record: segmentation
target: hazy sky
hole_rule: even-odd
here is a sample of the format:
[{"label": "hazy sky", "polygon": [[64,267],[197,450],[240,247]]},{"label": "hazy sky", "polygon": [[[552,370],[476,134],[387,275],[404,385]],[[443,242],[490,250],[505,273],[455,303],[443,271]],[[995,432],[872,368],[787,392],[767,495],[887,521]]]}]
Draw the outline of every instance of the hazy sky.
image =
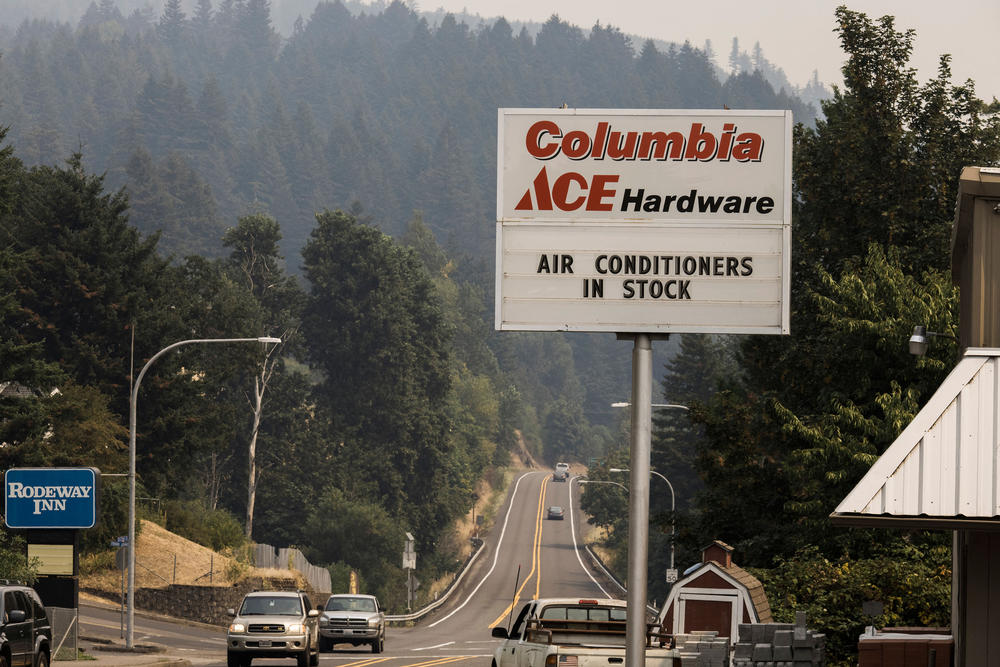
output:
[{"label": "hazy sky", "polygon": [[841,3],[874,19],[889,14],[896,17],[896,30],[915,29],[914,51],[910,64],[918,69],[921,83],[935,75],[940,54],[951,53],[953,80],[959,82],[972,77],[979,97],[988,101],[995,96],[1000,98],[1000,0],[840,0],[836,2],[817,0],[418,0],[420,9],[432,11],[437,8],[458,12],[463,10],[486,17],[502,15],[511,20],[543,21],[553,14],[586,30],[598,22],[618,28],[627,33],[677,42],[689,41],[700,48],[710,38],[719,65],[726,68],[733,36],[739,37],[741,50],[749,51],[758,40],[767,59],[784,70],[792,84],[803,85],[816,70],[826,84],[841,82],[840,68],[844,59],[834,27],[834,9]]}]

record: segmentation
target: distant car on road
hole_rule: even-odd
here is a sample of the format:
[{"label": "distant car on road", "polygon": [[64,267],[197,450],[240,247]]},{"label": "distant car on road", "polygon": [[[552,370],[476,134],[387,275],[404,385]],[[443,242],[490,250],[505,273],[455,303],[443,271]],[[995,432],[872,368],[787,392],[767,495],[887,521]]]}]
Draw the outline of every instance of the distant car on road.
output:
[{"label": "distant car on road", "polygon": [[30,667],[49,667],[52,634],[50,621],[39,597],[33,589],[23,584],[9,584],[4,581],[0,589],[0,663],[8,667],[23,665]]},{"label": "distant car on road", "polygon": [[564,482],[568,479],[569,465],[563,462],[558,462],[555,467],[555,471],[553,475],[553,481],[559,481]]},{"label": "distant car on road", "polygon": [[249,667],[253,658],[296,658],[298,667],[317,667],[319,660],[318,609],[313,609],[306,594],[301,591],[254,591],[245,596],[238,611],[234,609],[228,609],[229,615],[234,617],[227,632],[227,667]]},{"label": "distant car on road", "polygon": [[564,520],[564,509],[560,506],[550,506],[548,509],[548,519],[553,520]]},{"label": "distant car on road", "polygon": [[380,653],[384,650],[385,630],[385,618],[383,609],[375,596],[371,595],[343,594],[334,594],[329,597],[319,619],[320,651],[331,651],[336,643],[349,643],[353,645],[366,644],[371,645],[373,653]]}]

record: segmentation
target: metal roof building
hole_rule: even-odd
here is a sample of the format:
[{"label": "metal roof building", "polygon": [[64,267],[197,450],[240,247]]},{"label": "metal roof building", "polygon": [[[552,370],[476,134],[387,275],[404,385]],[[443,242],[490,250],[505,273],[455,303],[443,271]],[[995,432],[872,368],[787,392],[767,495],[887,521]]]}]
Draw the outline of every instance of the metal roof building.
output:
[{"label": "metal roof building", "polygon": [[851,525],[890,525],[951,528],[969,527],[988,519],[991,528],[997,528],[995,517],[1000,516],[1000,460],[997,447],[1000,427],[1000,348],[968,348],[962,359],[919,413],[836,509],[832,516],[834,522]]}]

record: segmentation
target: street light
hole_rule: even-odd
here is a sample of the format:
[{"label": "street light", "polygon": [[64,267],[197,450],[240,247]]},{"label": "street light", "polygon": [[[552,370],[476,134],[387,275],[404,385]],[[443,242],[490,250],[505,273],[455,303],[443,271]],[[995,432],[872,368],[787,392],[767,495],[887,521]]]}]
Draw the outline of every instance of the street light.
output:
[{"label": "street light", "polygon": [[[650,468],[649,472],[658,476],[665,481],[670,489],[672,498],[671,510],[672,514],[671,523],[671,538],[670,571],[672,573],[667,576],[676,576],[674,562],[675,515],[674,517],[675,503],[674,489],[672,485],[666,477],[654,470]],[[685,411],[689,411],[689,407],[681,404],[661,403],[650,403],[651,408],[670,409],[680,409]],[[631,406],[631,402],[616,402],[611,404],[612,407],[618,408]],[[614,472],[629,472],[629,469],[610,469]]]},{"label": "street light", "polygon": [[612,481],[606,480],[577,480],[578,484],[584,485],[585,484],[608,484],[617,486],[623,489],[628,493],[628,488],[624,485],[620,483]]},{"label": "street light", "polygon": [[129,458],[129,514],[128,559],[127,627],[126,648],[131,650],[134,646],[134,593],[135,551],[136,447],[136,418],[138,389],[145,374],[154,361],[170,350],[183,345],[198,343],[221,343],[252,342],[280,344],[281,338],[265,337],[251,338],[203,339],[193,339],[176,342],[162,349],[147,361],[139,373],[132,388],[130,399]]},{"label": "street light", "polygon": [[[653,403],[652,402],[651,407],[656,408],[675,408],[687,411],[689,410],[688,406],[677,404]],[[630,402],[616,402],[611,404],[611,407],[618,408],[628,407],[632,406]]]},{"label": "street light", "polygon": [[916,325],[909,340],[909,351],[912,355],[919,356],[924,356],[928,348],[930,337],[943,337],[958,341],[956,337],[949,334],[927,331],[926,327],[922,325]]},{"label": "street light", "polygon": [[[675,539],[675,494],[674,489],[670,481],[662,474],[650,468],[649,472],[659,477],[667,484],[671,494],[671,527],[670,550],[670,567],[668,573],[668,582],[673,583],[669,578],[671,576],[676,577],[675,560],[675,547],[674,543]],[[608,472],[621,472],[628,473],[631,469],[621,468],[610,468]]]}]

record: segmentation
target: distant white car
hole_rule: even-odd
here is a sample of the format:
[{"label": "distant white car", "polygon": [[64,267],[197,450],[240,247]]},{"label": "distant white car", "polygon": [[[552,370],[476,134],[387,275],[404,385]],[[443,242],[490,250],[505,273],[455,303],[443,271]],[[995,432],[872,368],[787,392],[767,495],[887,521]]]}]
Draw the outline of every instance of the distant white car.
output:
[{"label": "distant white car", "polygon": [[553,481],[561,481],[565,482],[568,477],[569,468],[569,464],[562,462],[558,462],[555,467],[555,471],[553,475]]}]

